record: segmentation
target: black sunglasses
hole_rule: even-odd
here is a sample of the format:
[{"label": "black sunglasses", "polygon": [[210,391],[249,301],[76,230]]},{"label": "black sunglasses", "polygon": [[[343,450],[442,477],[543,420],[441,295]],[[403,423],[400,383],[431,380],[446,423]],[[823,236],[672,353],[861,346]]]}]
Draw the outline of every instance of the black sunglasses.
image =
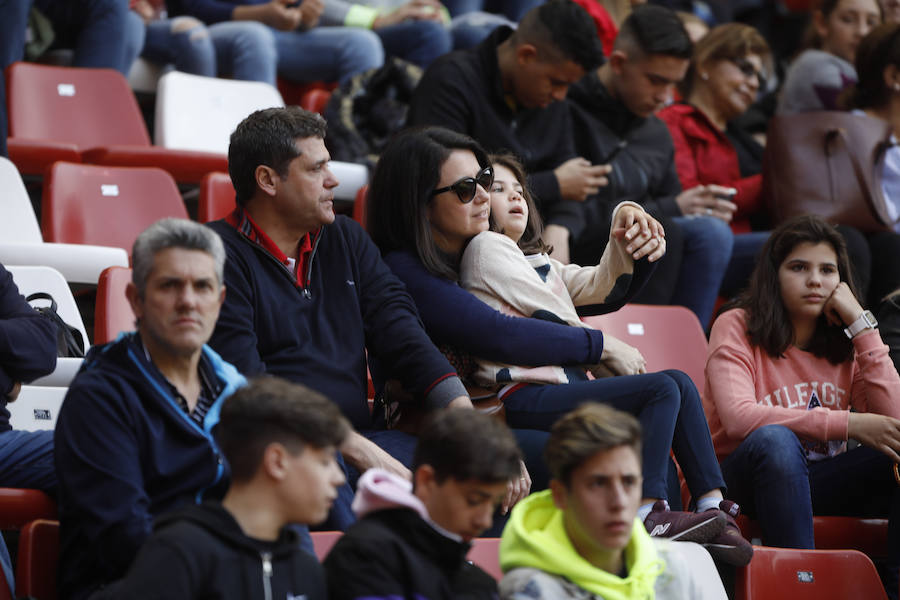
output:
[{"label": "black sunglasses", "polygon": [[746,77],[756,77],[760,89],[766,89],[766,79],[765,75],[762,71],[758,71],[752,63],[745,58],[729,59],[742,73]]},{"label": "black sunglasses", "polygon": [[459,180],[448,186],[433,190],[431,197],[449,191],[455,192],[461,202],[465,204],[473,200],[476,193],[476,186],[479,185],[487,191],[490,191],[494,178],[494,174],[492,166],[488,166],[481,169],[475,177],[466,177]]}]

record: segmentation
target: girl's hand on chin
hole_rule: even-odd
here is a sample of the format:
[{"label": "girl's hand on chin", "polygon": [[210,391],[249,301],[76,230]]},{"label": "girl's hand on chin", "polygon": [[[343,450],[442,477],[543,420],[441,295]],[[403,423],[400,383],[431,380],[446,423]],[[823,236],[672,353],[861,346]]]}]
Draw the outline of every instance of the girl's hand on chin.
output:
[{"label": "girl's hand on chin", "polygon": [[863,308],[855,297],[846,283],[842,281],[835,288],[825,302],[824,307],[824,313],[829,323],[838,326],[844,327],[855,321],[863,312]]}]

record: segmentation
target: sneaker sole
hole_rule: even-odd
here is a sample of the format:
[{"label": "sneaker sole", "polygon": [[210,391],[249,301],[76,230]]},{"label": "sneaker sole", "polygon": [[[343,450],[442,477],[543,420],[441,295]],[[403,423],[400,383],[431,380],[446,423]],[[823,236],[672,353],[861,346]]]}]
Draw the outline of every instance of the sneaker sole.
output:
[{"label": "sneaker sole", "polygon": [[713,544],[707,543],[703,545],[712,557],[714,561],[726,563],[738,567],[743,567],[750,563],[753,555],[752,545],[740,546],[720,544]]},{"label": "sneaker sole", "polygon": [[716,510],[716,514],[712,515],[709,520],[703,522],[696,525],[668,538],[675,541],[689,541],[703,544],[711,540],[723,532],[726,526],[727,522],[725,515]]}]

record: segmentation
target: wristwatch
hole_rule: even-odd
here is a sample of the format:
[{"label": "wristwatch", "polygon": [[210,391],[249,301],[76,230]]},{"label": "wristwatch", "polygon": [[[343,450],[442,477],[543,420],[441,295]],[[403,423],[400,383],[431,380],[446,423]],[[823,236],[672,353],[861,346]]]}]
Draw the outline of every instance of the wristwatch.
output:
[{"label": "wristwatch", "polygon": [[866,328],[877,328],[878,323],[871,311],[865,310],[854,322],[844,329],[845,334],[851,339]]}]

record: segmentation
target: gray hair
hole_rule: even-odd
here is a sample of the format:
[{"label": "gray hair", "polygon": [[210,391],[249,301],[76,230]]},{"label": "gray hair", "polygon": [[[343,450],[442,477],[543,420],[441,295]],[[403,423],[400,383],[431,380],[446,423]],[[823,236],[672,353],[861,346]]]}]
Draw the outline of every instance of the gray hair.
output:
[{"label": "gray hair", "polygon": [[132,280],[142,297],[153,265],[155,255],[161,251],[170,248],[177,248],[202,251],[210,255],[214,259],[217,281],[221,285],[224,278],[225,249],[221,239],[214,231],[203,225],[189,220],[173,218],[167,218],[158,221],[142,232],[135,240],[132,251],[132,263],[133,267]]}]

